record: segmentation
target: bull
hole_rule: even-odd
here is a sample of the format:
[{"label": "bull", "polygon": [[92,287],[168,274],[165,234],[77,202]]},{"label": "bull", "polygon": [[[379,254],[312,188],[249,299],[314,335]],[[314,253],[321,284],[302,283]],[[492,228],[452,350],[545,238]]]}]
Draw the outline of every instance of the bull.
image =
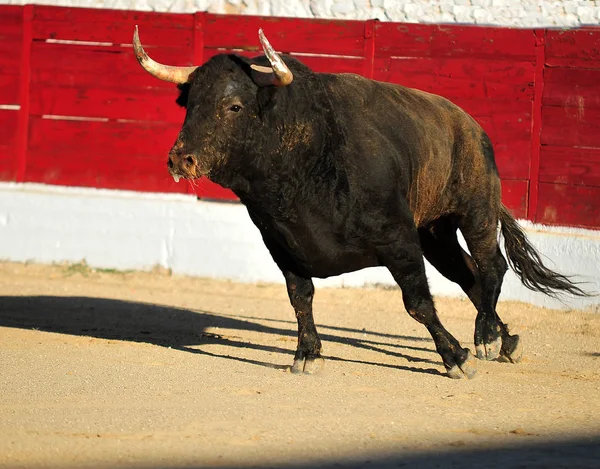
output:
[{"label": "bull", "polygon": [[[177,84],[180,91],[177,103],[187,109],[183,125],[168,156],[168,171],[175,180],[205,178],[232,190],[247,209],[275,263],[282,272],[298,325],[298,341],[291,371],[311,374],[323,367],[322,346],[313,318],[313,277],[323,278],[374,266],[386,266],[401,290],[405,310],[428,330],[450,378],[472,378],[476,372],[476,359],[440,322],[426,277],[424,257],[443,275],[460,286],[477,309],[473,341],[478,359],[519,361],[523,353],[522,340],[503,323],[496,310],[503,279],[509,264],[526,287],[550,295],[561,293],[586,295],[570,278],[547,268],[501,200],[501,184],[489,136],[467,112],[443,97],[402,86],[370,80],[354,74],[316,73],[293,57],[276,53],[261,29],[258,36],[265,54],[251,59],[229,54],[215,55],[202,66],[182,67],[163,65],[150,58],[141,45],[136,26],[133,44],[137,61],[154,77]],[[508,264],[499,247],[498,226],[503,236]],[[469,252],[460,247],[456,231],[461,230]]]}]

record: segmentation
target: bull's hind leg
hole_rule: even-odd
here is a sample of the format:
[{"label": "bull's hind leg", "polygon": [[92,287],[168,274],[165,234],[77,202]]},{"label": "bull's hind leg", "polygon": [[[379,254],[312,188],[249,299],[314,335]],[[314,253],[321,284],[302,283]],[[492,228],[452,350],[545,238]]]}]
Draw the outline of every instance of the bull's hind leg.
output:
[{"label": "bull's hind leg", "polygon": [[302,373],[313,374],[319,371],[323,366],[323,360],[321,356],[321,342],[314,323],[312,307],[314,292],[314,286],[311,279],[301,277],[288,271],[283,271],[286,282],[288,294],[296,316],[298,324],[298,343],[291,372],[296,373]]},{"label": "bull's hind leg", "polygon": [[471,256],[463,250],[458,241],[457,237],[458,219],[453,217],[442,217],[426,226],[419,229],[420,242],[425,258],[445,277],[458,284],[467,295],[478,310],[481,302],[481,283],[477,266]]},{"label": "bull's hind leg", "polygon": [[434,341],[437,350],[441,357],[449,377],[454,378],[472,378],[476,372],[474,360],[468,349],[462,348],[460,344],[443,326],[437,314],[427,281],[422,253],[419,243],[417,231],[413,230],[399,237],[399,241],[380,250],[379,254],[381,263],[387,267],[402,290],[404,305],[409,314],[428,329]]},{"label": "bull's hind leg", "polygon": [[[478,267],[473,259],[460,245],[457,238],[458,218],[444,217],[419,230],[422,249],[427,260],[443,275],[460,286],[470,299],[478,311],[480,311],[482,290]],[[522,352],[519,346],[519,335],[509,335],[508,327],[501,320],[496,311],[499,292],[499,288],[493,304],[497,322],[501,329],[501,337],[502,343],[500,355],[509,360],[515,362],[521,358]],[[480,341],[478,351],[478,358],[487,358],[486,346]],[[489,330],[494,328],[494,324],[486,326]],[[500,270],[500,282],[504,272]]]},{"label": "bull's hind leg", "polygon": [[[473,270],[473,264],[468,259],[474,260],[478,270],[473,274],[480,284],[479,302],[477,305],[477,295],[472,299],[478,311],[475,327],[474,339],[478,358],[492,360],[501,356],[513,362],[519,361],[522,357],[522,350],[519,346],[519,335],[510,335],[507,327],[500,319],[496,312],[496,306],[499,297],[504,276],[508,268],[507,263],[498,245],[497,232],[498,221],[497,216],[487,207],[462,219],[459,226],[473,258],[464,253],[465,264]],[[456,239],[457,248],[463,251]]]}]

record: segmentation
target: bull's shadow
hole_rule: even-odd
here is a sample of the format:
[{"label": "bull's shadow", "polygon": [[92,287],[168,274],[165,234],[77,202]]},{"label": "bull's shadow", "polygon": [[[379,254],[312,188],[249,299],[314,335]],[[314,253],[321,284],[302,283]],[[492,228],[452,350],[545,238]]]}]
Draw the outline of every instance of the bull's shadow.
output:
[{"label": "bull's shadow", "polygon": [[[104,339],[143,342],[189,352],[225,358],[273,368],[287,368],[286,366],[203,351],[202,345],[218,341],[230,347],[252,349],[287,354],[291,363],[294,350],[243,341],[209,332],[209,328],[252,331],[274,336],[296,336],[296,321],[289,321],[222,314],[211,312],[111,299],[83,297],[35,296],[2,296],[0,300],[0,326],[36,330],[80,336],[89,336]],[[407,366],[402,363],[409,362],[441,366],[431,340],[418,337],[384,334],[342,327],[320,326],[322,341],[341,343],[390,355],[398,358],[398,364],[377,363],[353,360],[351,356],[345,357],[324,356],[326,359],[388,367],[401,370],[441,375],[437,369]],[[432,359],[416,357],[407,354],[404,350],[432,352]],[[361,339],[343,336],[338,333],[361,333]],[[381,342],[382,337],[393,341]],[[259,322],[265,322],[274,325],[264,325]]]}]

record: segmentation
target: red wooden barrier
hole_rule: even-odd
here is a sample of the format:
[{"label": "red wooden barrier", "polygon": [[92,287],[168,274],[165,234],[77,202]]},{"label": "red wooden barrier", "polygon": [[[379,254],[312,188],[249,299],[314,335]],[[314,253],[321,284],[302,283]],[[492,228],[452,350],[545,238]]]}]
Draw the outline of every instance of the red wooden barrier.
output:
[{"label": "red wooden barrier", "polygon": [[548,31],[546,38],[546,58],[545,81],[542,106],[542,121],[538,203],[536,207],[535,220],[544,223],[600,227],[600,29],[585,28],[580,30]]},{"label": "red wooden barrier", "polygon": [[19,119],[23,114],[26,118],[26,113],[19,113],[22,96],[21,91],[21,83],[22,65],[21,56],[23,45],[23,8],[15,6],[0,6],[0,13],[0,180],[9,181],[16,181],[19,161],[19,125],[23,123]]},{"label": "red wooden barrier", "polygon": [[[600,228],[600,87],[600,28],[561,31],[384,23],[373,21],[340,21],[205,14],[174,14],[35,6],[22,7],[0,6],[0,180],[165,192],[194,192],[192,187],[174,183],[165,170],[166,155],[183,120],[184,111],[174,104],[177,92],[173,85],[153,79],[136,64],[130,45],[134,25],[138,23],[143,44],[157,61],[181,65],[201,64],[216,53],[231,52],[252,56],[260,53],[256,30],[261,25],[277,49],[296,56],[318,72],[350,72],[443,95],[464,108],[482,124],[494,143],[503,185],[503,199],[515,215],[538,222]],[[231,192],[205,181],[196,194],[203,197],[232,199]]]}]

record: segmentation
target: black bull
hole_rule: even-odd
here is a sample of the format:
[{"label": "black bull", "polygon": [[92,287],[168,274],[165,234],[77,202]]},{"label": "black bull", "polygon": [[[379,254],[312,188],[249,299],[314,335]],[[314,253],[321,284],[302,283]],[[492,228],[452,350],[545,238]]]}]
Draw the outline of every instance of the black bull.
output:
[{"label": "black bull", "polygon": [[[500,357],[516,363],[523,356],[518,334],[513,336],[495,311],[507,263],[499,248],[497,228],[500,223],[508,261],[526,287],[551,295],[557,292],[586,295],[566,277],[547,269],[517,223],[501,202],[501,185],[489,138],[475,120],[459,107],[439,96],[396,85],[369,80],[356,75],[316,73],[290,56],[279,57],[259,30],[265,55],[251,60],[233,55],[217,55],[200,67],[174,67],[158,64],[146,55],[135,32],[134,45],[139,62],[155,77],[180,84],[179,104],[187,108],[186,117],[167,164],[174,179],[207,177],[238,195],[261,234],[265,244],[285,278],[289,297],[298,321],[298,343],[291,371],[311,373],[322,367],[321,344],[313,319],[312,306],[314,291],[312,277],[328,277],[372,266],[386,266],[401,289],[404,305],[409,314],[428,329],[450,378],[472,377],[476,370],[474,358],[443,326],[437,314],[426,277],[423,256],[446,277],[461,286],[477,309],[474,338],[477,358],[490,360]],[[461,229],[470,254],[459,245],[456,232]]]}]

